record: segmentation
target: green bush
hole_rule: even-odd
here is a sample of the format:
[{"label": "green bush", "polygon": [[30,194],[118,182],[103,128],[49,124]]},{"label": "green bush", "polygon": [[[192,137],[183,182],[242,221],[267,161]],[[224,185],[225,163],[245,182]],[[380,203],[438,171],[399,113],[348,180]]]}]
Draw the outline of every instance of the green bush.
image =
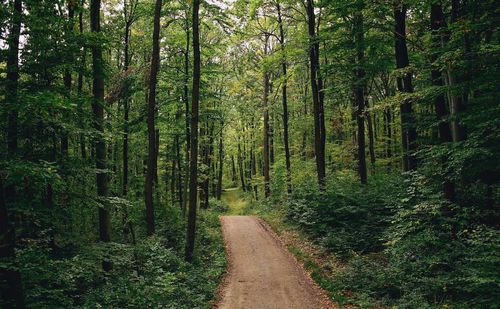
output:
[{"label": "green bush", "polygon": [[209,201],[210,209],[216,212],[223,213],[228,211],[229,209],[229,207],[226,202],[222,201],[223,200],[218,200],[214,198],[210,198]]},{"label": "green bush", "polygon": [[[55,258],[49,236],[36,241],[26,241],[19,251],[19,262],[27,293],[26,297],[29,308],[68,308],[72,307],[93,308],[208,308],[210,302],[214,297],[226,264],[224,249],[217,213],[210,211],[201,211],[199,217],[196,260],[192,263],[186,263],[183,258],[183,246],[168,247],[170,234],[162,233],[169,228],[161,228],[154,237],[140,238],[136,245],[115,243],[89,245],[77,250],[74,255]],[[112,261],[113,269],[110,273],[104,273],[99,262],[105,258]]]},{"label": "green bush", "polygon": [[485,191],[476,186],[474,196],[466,195],[459,186],[459,200],[455,203],[446,202],[442,197],[435,179],[424,174],[414,173],[401,176],[382,175],[371,179],[369,186],[360,186],[353,177],[339,171],[322,194],[307,182],[295,186],[293,196],[282,206],[286,213],[286,219],[295,224],[323,247],[344,260],[345,267],[336,270],[322,285],[332,293],[362,307],[383,306],[395,306],[399,308],[434,308],[439,307],[462,308],[500,308],[500,234],[497,228],[490,225],[492,209],[481,206],[488,201],[478,193]]},{"label": "green bush", "polygon": [[291,199],[287,204],[287,218],[297,224],[311,235],[326,248],[339,255],[345,257],[353,252],[362,253],[379,251],[382,247],[383,241],[381,234],[388,225],[392,210],[387,201],[381,197],[376,188],[372,189],[361,187],[350,179],[338,179],[337,185],[329,187],[327,191],[323,193],[311,190],[309,186],[300,187],[295,190]]}]

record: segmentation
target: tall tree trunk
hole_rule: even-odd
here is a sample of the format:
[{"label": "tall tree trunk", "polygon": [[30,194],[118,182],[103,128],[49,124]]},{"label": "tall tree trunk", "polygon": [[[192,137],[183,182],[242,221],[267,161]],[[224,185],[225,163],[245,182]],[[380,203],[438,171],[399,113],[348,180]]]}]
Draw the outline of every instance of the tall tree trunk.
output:
[{"label": "tall tree trunk", "polygon": [[217,186],[216,196],[217,200],[221,200],[222,189],[223,173],[223,153],[224,155],[223,148],[223,129],[224,125],[225,124],[221,123],[221,131],[219,135],[218,155],[219,163],[218,173]]},{"label": "tall tree trunk", "polygon": [[160,34],[160,23],[162,0],[156,0],[154,15],[153,38],[153,46],[151,62],[151,67],[149,83],[149,91],[147,115],[148,141],[148,157],[145,181],[145,200],[146,210],[147,234],[150,236],[155,233],[155,224],[153,198],[153,184],[155,179],[157,167],[157,139],[155,127],[156,101],[156,94],[157,78],[160,62],[159,56],[160,56],[159,44]]},{"label": "tall tree trunk", "polygon": [[[416,167],[416,160],[414,156],[414,152],[416,148],[416,139],[417,135],[415,127],[413,111],[411,99],[405,99],[400,105],[401,113],[402,139],[402,147],[403,151],[402,158],[402,163],[403,171],[413,171]],[[409,62],[406,40],[406,13],[407,9],[405,5],[398,2],[394,8],[395,26],[395,45],[396,65],[398,69],[408,68]],[[413,92],[412,80],[412,76],[409,72],[404,74],[402,78],[398,78],[398,90],[404,93],[408,94]]]},{"label": "tall tree trunk", "polygon": [[[79,97],[81,97],[83,92],[83,78],[86,65],[86,49],[84,46],[81,51],[81,66],[78,73],[77,82],[77,92]],[[81,157],[86,160],[87,154],[85,142],[85,137],[84,133],[80,133],[79,138]],[[83,112],[83,108],[81,103],[78,104],[79,122],[80,126],[83,127],[83,119],[84,117]],[[80,10],[79,17],[79,29],[80,35],[83,35],[83,10]],[[83,8],[85,0],[81,0],[81,8]]]},{"label": "tall tree trunk", "polygon": [[193,0],[192,18],[193,40],[193,53],[194,55],[193,70],[192,104],[191,109],[191,130],[190,173],[190,192],[187,232],[187,237],[185,257],[187,261],[191,261],[193,256],[196,226],[197,196],[197,183],[198,171],[197,167],[198,151],[198,121],[200,88],[201,66],[199,39],[199,14],[200,0]]},{"label": "tall tree trunk", "polygon": [[392,158],[392,115],[391,110],[388,106],[384,112],[386,124],[386,140],[387,138],[386,147],[386,154],[387,158]]},{"label": "tall tree trunk", "polygon": [[290,195],[292,191],[291,180],[291,165],[290,158],[289,139],[288,118],[287,89],[287,65],[285,45],[285,35],[283,25],[281,10],[281,6],[279,2],[276,4],[277,8],[279,28],[280,44],[283,55],[282,64],[282,72],[284,79],[282,87],[282,98],[283,120],[283,135],[285,155],[285,162],[287,173],[286,177],[287,185],[287,191]]},{"label": "tall tree trunk", "polygon": [[183,98],[185,106],[185,137],[186,141],[185,160],[185,167],[186,175],[184,184],[183,213],[184,214],[187,205],[188,199],[188,190],[189,182],[188,178],[187,171],[191,169],[189,168],[190,160],[190,128],[189,89],[189,58],[190,36],[189,24],[187,15],[188,15],[186,10],[186,21],[185,25],[186,39],[186,45],[184,53],[184,84],[183,86],[184,94]]},{"label": "tall tree trunk", "polygon": [[[376,126],[375,119],[375,112],[370,112],[366,111],[365,113],[367,122],[368,132],[368,150],[370,154],[370,163],[372,168],[372,172],[374,172],[375,164],[375,139],[374,132],[376,132],[375,127]],[[368,98],[368,94],[365,90],[365,108],[368,109],[370,108],[370,104]],[[373,121],[372,118],[372,113],[373,115]]]},{"label": "tall tree trunk", "polygon": [[[128,79],[128,72],[130,64],[129,48],[130,46],[130,29],[132,25],[135,8],[138,2],[134,2],[133,6],[129,8],[126,7],[126,3],[124,0],[124,16],[125,20],[124,43],[124,62],[123,71],[126,75],[125,79],[123,104],[124,108],[123,129],[122,160],[122,196],[126,198],[128,191],[129,165],[129,154],[128,150],[129,146],[129,121],[130,99],[130,87]],[[128,240],[128,233],[130,232],[133,244],[135,245],[135,233],[132,221],[129,218],[128,212],[125,208],[123,216],[124,226],[124,235],[126,240]]]},{"label": "tall tree trunk", "polygon": [[[69,19],[66,31],[66,40],[72,40],[72,36],[74,25],[74,21],[75,5],[77,4],[72,1],[68,1],[67,4],[68,15],[68,19]],[[67,67],[64,71],[63,79],[67,98],[71,100],[72,76],[71,69]],[[69,139],[67,130],[63,128],[61,139],[61,153],[63,157],[67,156],[68,152],[69,144]],[[68,51],[69,53],[68,61],[71,63],[73,60],[73,56],[72,51]]]},{"label": "tall tree trunk", "polygon": [[307,0],[307,7],[309,42],[310,71],[311,87],[313,99],[314,126],[315,138],[315,148],[316,164],[318,183],[321,190],[325,189],[325,132],[323,104],[322,84],[320,76],[319,51],[319,43],[316,34],[314,6],[313,0]]},{"label": "tall tree trunk", "polygon": [[[455,72],[453,72],[453,68],[449,65],[447,75],[448,73],[448,81],[449,85],[452,90],[450,97],[450,103],[451,127],[451,132],[454,143],[465,139],[465,132],[464,128],[460,126],[459,119],[459,115],[462,109],[463,101],[463,94],[456,94],[457,88],[457,80]],[[456,23],[460,15],[460,0],[451,0],[451,23]],[[467,34],[463,34],[465,37],[465,48],[468,49]],[[460,90],[460,92],[465,92],[467,91]]]},{"label": "tall tree trunk", "polygon": [[[184,205],[185,207],[184,198],[184,192],[183,188],[184,188],[182,180],[182,161],[180,149],[180,134],[176,134],[175,137],[175,155],[176,159],[175,159],[177,166],[177,192],[179,204],[180,209],[184,212]],[[176,119],[180,119],[181,110],[178,110],[176,114]]]},{"label": "tall tree trunk", "polygon": [[[371,114],[373,114],[367,111],[366,113],[368,131],[369,145],[369,153],[370,157],[371,169],[372,175],[375,171],[375,161],[376,161],[374,145],[375,141],[374,140],[374,129],[376,126],[374,119],[372,122]],[[369,108],[369,101],[367,97],[368,95],[369,94],[365,93],[365,108]]]},{"label": "tall tree trunk", "polygon": [[[391,107],[386,107],[384,111],[384,118],[385,122],[384,123],[386,138],[386,154],[387,158],[392,158],[392,112]],[[389,80],[388,76],[387,78],[383,80],[384,85],[384,93],[385,97],[389,97],[391,94]]]},{"label": "tall tree trunk", "polygon": [[210,178],[211,156],[211,149],[213,141],[213,125],[206,124],[204,128],[202,135],[200,129],[200,134],[204,137],[199,137],[203,140],[202,147],[202,154],[203,162],[206,168],[203,172],[203,179],[201,183],[200,200],[200,208],[207,209],[209,208],[209,194]]},{"label": "tall tree trunk", "polygon": [[[123,130],[123,135],[122,156],[123,166],[122,195],[126,198],[128,187],[129,164],[128,153],[129,131],[129,86],[128,77],[126,77],[123,102],[124,109]],[[124,64],[123,71],[128,75],[130,57],[129,56],[129,47],[130,27],[131,23],[127,20],[125,25],[124,42]]]},{"label": "tall tree trunk", "polygon": [[243,191],[246,192],[247,187],[246,186],[245,181],[244,166],[243,162],[243,158],[241,150],[240,138],[238,136],[238,167],[240,174],[241,186]]},{"label": "tall tree trunk", "polygon": [[[431,27],[432,35],[431,60],[433,64],[431,72],[432,86],[441,87],[444,85],[442,73],[434,62],[439,58],[439,54],[438,50],[441,49],[443,40],[443,34],[439,32],[445,27],[445,20],[441,4],[431,4]],[[451,142],[453,140],[452,135],[448,121],[449,114],[446,107],[446,102],[444,94],[440,93],[434,100],[434,107],[438,122],[438,134],[440,142],[443,143]],[[443,184],[443,192],[446,199],[453,202],[455,198],[455,187],[453,183],[447,179],[444,179]],[[441,161],[446,162],[449,158],[443,157]]]},{"label": "tall tree trunk", "polygon": [[13,3],[13,11],[11,28],[8,38],[8,43],[9,45],[7,57],[7,75],[5,91],[6,90],[5,102],[8,107],[7,142],[7,147],[9,155],[12,156],[16,154],[18,147],[18,96],[19,68],[19,39],[21,27],[22,11],[22,0],[15,0]]},{"label": "tall tree trunk", "polygon": [[[203,123],[199,130],[199,140],[200,158],[203,164],[206,165],[207,159],[207,153],[208,149],[207,144],[207,136],[208,134],[207,123]],[[205,196],[209,193],[205,189],[204,185],[205,183],[206,169],[202,169],[204,170],[199,171],[199,206],[201,209],[205,209]]]},{"label": "tall tree trunk", "polygon": [[364,97],[365,83],[364,56],[364,40],[363,17],[361,10],[363,5],[362,4],[358,11],[354,14],[354,40],[356,48],[356,65],[354,87],[354,96],[356,108],[357,138],[358,147],[357,151],[358,167],[358,175],[362,184],[366,184],[367,180],[367,176],[365,144],[365,130],[364,117],[365,107],[364,105],[365,101]]},{"label": "tall tree trunk", "polygon": [[[156,128],[155,131],[155,156],[154,161],[156,162],[156,166],[157,168],[157,163],[159,155],[160,141],[160,133],[159,128]],[[158,186],[159,183],[158,178],[158,170],[159,169],[155,168],[154,172],[153,183],[154,181],[154,186]],[[155,120],[157,117],[158,113],[158,109],[156,109],[155,112]]]},{"label": "tall tree trunk", "polygon": [[[176,193],[176,167],[175,157],[171,152],[170,154],[171,158],[170,171],[170,177],[168,177],[170,180],[170,193],[171,203],[173,204],[175,203]],[[169,151],[166,152],[170,152],[170,149]],[[168,175],[167,172],[166,175]]]},{"label": "tall tree trunk", "polygon": [[[13,158],[17,156],[18,146],[18,94],[19,72],[19,39],[21,27],[22,13],[22,0],[14,0],[13,6],[12,16],[8,39],[7,68],[6,66],[7,76],[5,91],[5,104],[8,110],[7,137],[7,153],[9,158]],[[15,261],[15,228],[13,224],[10,220],[7,203],[16,200],[16,195],[14,185],[9,186],[4,192],[4,175],[0,175],[0,258]],[[0,278],[4,281],[7,286],[0,289],[6,307],[19,308],[25,308],[22,280],[20,272],[15,268],[3,265],[0,265]]]},{"label": "tall tree trunk", "polygon": [[234,157],[234,155],[231,155],[232,172],[232,180],[233,184],[236,183],[236,167]]},{"label": "tall tree trunk", "polygon": [[[301,154],[301,158],[304,162],[305,161],[307,157],[307,129],[304,129],[302,133]],[[309,87],[308,85],[309,83],[306,79],[306,82],[304,82],[303,107],[303,113],[304,117],[308,115],[308,91]],[[306,63],[307,70],[306,71],[307,79],[309,79],[309,67]]]},{"label": "tall tree trunk", "polygon": [[[269,78],[269,73],[265,70],[263,80],[263,91],[264,89],[263,98],[263,106],[264,110],[263,119],[264,123],[263,130],[263,143],[264,171],[264,190],[266,198],[270,196],[270,160],[269,137],[269,121],[268,98],[270,85]],[[264,55],[267,55],[268,49],[269,37],[266,33],[265,40],[264,51]]]},{"label": "tall tree trunk", "polygon": [[[105,199],[108,194],[108,177],[106,172],[102,172],[107,169],[106,158],[106,146],[104,138],[104,111],[103,107],[104,103],[104,61],[102,55],[102,48],[100,43],[96,42],[92,47],[93,73],[93,94],[92,107],[94,118],[94,129],[100,134],[97,134],[94,141],[96,168],[98,171],[96,174],[97,192],[98,198]],[[110,242],[111,227],[110,224],[110,215],[108,211],[105,207],[99,207],[99,217],[100,239],[103,242]],[[91,0],[90,9],[90,22],[91,32],[97,35],[100,31],[100,12],[101,0]],[[112,267],[111,261],[103,260],[103,269],[108,272]]]}]

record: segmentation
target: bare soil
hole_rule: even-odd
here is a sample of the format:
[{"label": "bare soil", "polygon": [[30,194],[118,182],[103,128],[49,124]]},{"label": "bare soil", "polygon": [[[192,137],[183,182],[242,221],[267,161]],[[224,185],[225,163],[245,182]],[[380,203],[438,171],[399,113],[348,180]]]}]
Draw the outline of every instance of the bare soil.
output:
[{"label": "bare soil", "polygon": [[221,221],[229,262],[229,270],[221,290],[221,301],[215,306],[219,308],[236,309],[240,308],[251,309],[297,309],[336,308],[321,289],[316,285],[305,271],[285,248],[271,229],[259,218],[252,216],[222,216]]}]

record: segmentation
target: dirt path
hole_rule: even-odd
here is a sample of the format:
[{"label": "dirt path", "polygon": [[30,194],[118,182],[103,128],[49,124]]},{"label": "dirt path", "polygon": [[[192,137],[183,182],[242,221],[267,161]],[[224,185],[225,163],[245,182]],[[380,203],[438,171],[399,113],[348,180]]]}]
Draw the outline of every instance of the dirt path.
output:
[{"label": "dirt path", "polygon": [[222,298],[217,308],[232,309],[244,308],[249,309],[296,309],[334,308],[327,298],[298,264],[292,256],[283,246],[268,226],[255,216],[225,216],[221,218],[223,231],[230,263],[229,271],[222,292]]}]

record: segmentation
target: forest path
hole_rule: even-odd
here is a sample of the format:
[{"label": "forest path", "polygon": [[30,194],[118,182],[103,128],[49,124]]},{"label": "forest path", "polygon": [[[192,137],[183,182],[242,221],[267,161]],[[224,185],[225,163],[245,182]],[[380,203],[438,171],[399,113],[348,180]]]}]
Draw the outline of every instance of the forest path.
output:
[{"label": "forest path", "polygon": [[241,196],[241,189],[238,187],[233,187],[235,188],[230,188],[224,189],[222,196],[222,200],[229,206],[229,209],[227,213],[229,215],[238,215],[243,214],[245,210],[248,205],[248,202],[242,197]]},{"label": "forest path", "polygon": [[248,309],[300,309],[335,308],[322,291],[315,285],[311,279],[290,253],[286,250],[278,238],[264,222],[255,216],[222,216],[221,221],[229,262],[229,270],[222,289],[222,298],[217,307],[231,309],[243,308]]}]

